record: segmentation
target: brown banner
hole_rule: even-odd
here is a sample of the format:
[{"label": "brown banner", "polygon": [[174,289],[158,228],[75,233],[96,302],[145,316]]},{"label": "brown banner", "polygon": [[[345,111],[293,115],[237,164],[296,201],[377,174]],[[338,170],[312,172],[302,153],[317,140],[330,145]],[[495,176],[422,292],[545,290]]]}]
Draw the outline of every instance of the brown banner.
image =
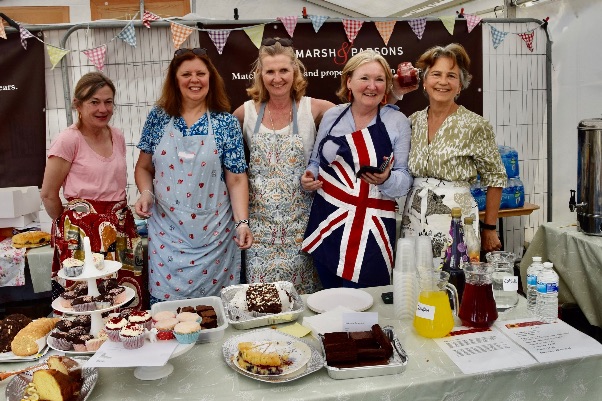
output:
[{"label": "brown banner", "polygon": [[0,187],[23,186],[41,186],[44,172],[46,153],[45,82],[45,50],[43,44],[34,38],[27,39],[27,49],[22,48],[19,32],[7,34],[7,40],[0,40],[0,127]]},{"label": "brown banner", "polygon": [[[338,21],[325,23],[317,34],[311,24],[299,21],[294,32],[293,41],[298,56],[306,67],[309,84],[307,96],[329,100],[337,104],[341,102],[334,95],[340,84],[340,72],[348,59],[359,51],[370,48],[380,52],[395,70],[400,62],[409,61],[413,64],[426,49],[436,45],[446,45],[453,42],[462,44],[466,49],[472,61],[471,70],[473,77],[470,87],[462,94],[457,102],[482,116],[482,29],[480,25],[468,33],[465,20],[457,20],[453,36],[449,33],[440,21],[428,21],[422,39],[418,39],[406,21],[398,21],[387,46],[385,44],[373,22],[364,22],[353,45],[349,45],[343,24]],[[226,83],[232,103],[233,110],[248,99],[245,90],[249,84],[250,71],[251,65],[257,56],[257,49],[243,30],[233,30],[220,56],[206,31],[200,31],[200,43],[208,52]],[[398,104],[403,112],[408,115],[427,106],[428,102],[420,89],[405,96]],[[270,23],[265,25],[264,37],[290,37],[281,23]],[[203,29],[230,29],[246,26],[220,25],[204,25]]]}]

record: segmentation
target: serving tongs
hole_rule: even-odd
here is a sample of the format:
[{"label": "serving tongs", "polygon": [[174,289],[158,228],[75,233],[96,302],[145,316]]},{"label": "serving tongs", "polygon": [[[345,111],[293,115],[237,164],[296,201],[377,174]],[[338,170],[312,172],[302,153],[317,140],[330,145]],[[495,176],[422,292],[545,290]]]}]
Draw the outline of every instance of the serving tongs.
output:
[{"label": "serving tongs", "polygon": [[392,326],[385,326],[382,331],[386,334],[394,348],[400,357],[403,364],[407,362],[409,358],[407,353],[402,346],[399,340],[395,335]]}]

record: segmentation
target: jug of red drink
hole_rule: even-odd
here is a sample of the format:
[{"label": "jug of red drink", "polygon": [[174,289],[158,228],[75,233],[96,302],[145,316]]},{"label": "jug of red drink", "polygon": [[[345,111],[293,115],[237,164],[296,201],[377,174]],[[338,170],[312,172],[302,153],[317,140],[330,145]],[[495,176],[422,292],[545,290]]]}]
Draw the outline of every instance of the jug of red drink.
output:
[{"label": "jug of red drink", "polygon": [[412,87],[418,85],[418,76],[419,70],[413,67],[410,62],[403,62],[398,65],[397,72],[398,80],[400,87]]},{"label": "jug of red drink", "polygon": [[495,301],[493,295],[492,276],[496,266],[489,263],[479,262],[473,262],[464,265],[465,281],[464,292],[458,315],[461,320],[463,325],[477,328],[490,327],[498,317]]}]

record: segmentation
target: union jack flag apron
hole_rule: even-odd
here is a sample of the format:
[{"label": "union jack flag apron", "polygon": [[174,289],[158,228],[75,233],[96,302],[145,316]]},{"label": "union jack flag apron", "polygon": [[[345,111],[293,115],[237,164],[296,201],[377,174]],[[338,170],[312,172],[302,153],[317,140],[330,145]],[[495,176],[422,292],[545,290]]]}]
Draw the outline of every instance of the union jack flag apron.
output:
[{"label": "union jack flag apron", "polygon": [[[380,108],[377,114],[376,123],[362,130],[339,137],[329,136],[332,129],[349,109],[349,106],[334,122],[327,135],[319,145],[320,165],[318,178],[323,184],[314,197],[302,249],[311,254],[318,263],[344,279],[368,286],[390,285],[390,273],[394,262],[393,245],[395,234],[395,200],[383,195],[376,185],[369,184],[356,176],[356,172],[364,165],[378,166],[384,158],[392,153],[392,145],[385,126],[380,119]],[[322,155],[322,148],[328,139],[339,146],[335,159],[329,164]]]}]

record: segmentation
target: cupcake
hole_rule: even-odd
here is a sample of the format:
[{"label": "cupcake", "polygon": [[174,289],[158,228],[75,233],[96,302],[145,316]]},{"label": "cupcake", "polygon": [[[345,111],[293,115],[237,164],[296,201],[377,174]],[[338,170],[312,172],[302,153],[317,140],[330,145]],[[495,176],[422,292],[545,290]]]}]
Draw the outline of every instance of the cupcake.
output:
[{"label": "cupcake", "polygon": [[62,319],[56,323],[55,328],[56,330],[64,332],[68,332],[72,328],[76,327],[72,321],[66,319]]},{"label": "cupcake", "polygon": [[157,321],[154,326],[158,330],[157,338],[161,340],[167,340],[174,339],[173,331],[174,327],[180,322],[175,318],[168,318]]},{"label": "cupcake", "polygon": [[138,324],[147,329],[150,330],[152,326],[152,319],[151,314],[144,310],[132,310],[129,315],[128,320],[131,323]]},{"label": "cupcake", "polygon": [[116,342],[120,342],[119,334],[120,330],[128,324],[125,318],[119,317],[113,317],[108,320],[105,325],[105,330],[108,336],[109,340]]},{"label": "cupcake", "polygon": [[65,291],[67,292],[63,292],[59,298],[59,301],[62,307],[67,308],[71,308],[72,306],[72,301],[80,295],[74,291]]},{"label": "cupcake", "polygon": [[92,256],[93,260],[93,264],[95,268],[99,270],[103,270],[104,268],[104,255],[103,255],[99,253],[93,253]]},{"label": "cupcake", "polygon": [[175,313],[174,313],[170,311],[161,311],[156,313],[155,313],[152,318],[153,322],[155,322],[155,323],[161,320],[168,319],[172,319],[176,317]]},{"label": "cupcake", "polygon": [[87,326],[89,331],[89,329],[91,325],[91,316],[89,315],[79,315],[81,316],[76,316],[72,321],[74,325],[79,326]]},{"label": "cupcake", "polygon": [[93,297],[88,295],[80,296],[75,298],[72,302],[72,307],[74,311],[79,312],[83,312],[92,311],[96,310],[96,304]]},{"label": "cupcake", "polygon": [[83,272],[83,268],[84,262],[78,259],[72,258],[66,258],[62,263],[64,275],[70,277],[74,277],[79,276]]},{"label": "cupcake", "polygon": [[76,335],[80,335],[89,334],[89,330],[86,328],[82,326],[78,326],[71,328],[68,332],[69,334]]},{"label": "cupcake", "polygon": [[93,338],[93,336],[88,334],[80,335],[71,335],[70,333],[69,338],[72,342],[74,351],[81,352],[86,352],[87,350],[86,345],[86,341]]},{"label": "cupcake", "polygon": [[97,285],[98,291],[99,289],[100,294],[104,294],[108,293],[109,290],[119,287],[119,286],[118,282],[116,278],[106,278],[100,280]]},{"label": "cupcake", "polygon": [[109,308],[112,306],[113,302],[113,297],[107,294],[108,295],[102,295],[102,294],[95,297],[94,296],[95,305],[96,303],[96,308],[100,310]]},{"label": "cupcake", "polygon": [[57,331],[53,331],[55,332],[50,333],[49,337],[50,341],[50,345],[55,349],[63,351],[68,351],[72,349],[72,343],[69,338],[69,334],[65,332]]},{"label": "cupcake", "polygon": [[181,312],[177,314],[176,318],[181,322],[189,321],[196,322],[200,322],[201,318],[200,317],[197,313],[191,312]]},{"label": "cupcake", "polygon": [[97,351],[100,347],[107,339],[106,335],[104,338],[99,337],[86,340],[85,344],[87,352],[88,351]]},{"label": "cupcake", "polygon": [[201,327],[199,323],[195,321],[183,321],[175,325],[173,332],[178,342],[184,344],[188,344],[195,343],[199,337],[201,331]]},{"label": "cupcake", "polygon": [[139,325],[131,323],[129,323],[121,329],[119,333],[119,337],[125,349],[135,349],[140,348],[144,344],[145,332],[143,327]]},{"label": "cupcake", "polygon": [[108,295],[112,296],[113,298],[113,303],[114,305],[118,305],[123,303],[127,301],[127,296],[125,288],[121,286],[112,289],[108,291]]}]

